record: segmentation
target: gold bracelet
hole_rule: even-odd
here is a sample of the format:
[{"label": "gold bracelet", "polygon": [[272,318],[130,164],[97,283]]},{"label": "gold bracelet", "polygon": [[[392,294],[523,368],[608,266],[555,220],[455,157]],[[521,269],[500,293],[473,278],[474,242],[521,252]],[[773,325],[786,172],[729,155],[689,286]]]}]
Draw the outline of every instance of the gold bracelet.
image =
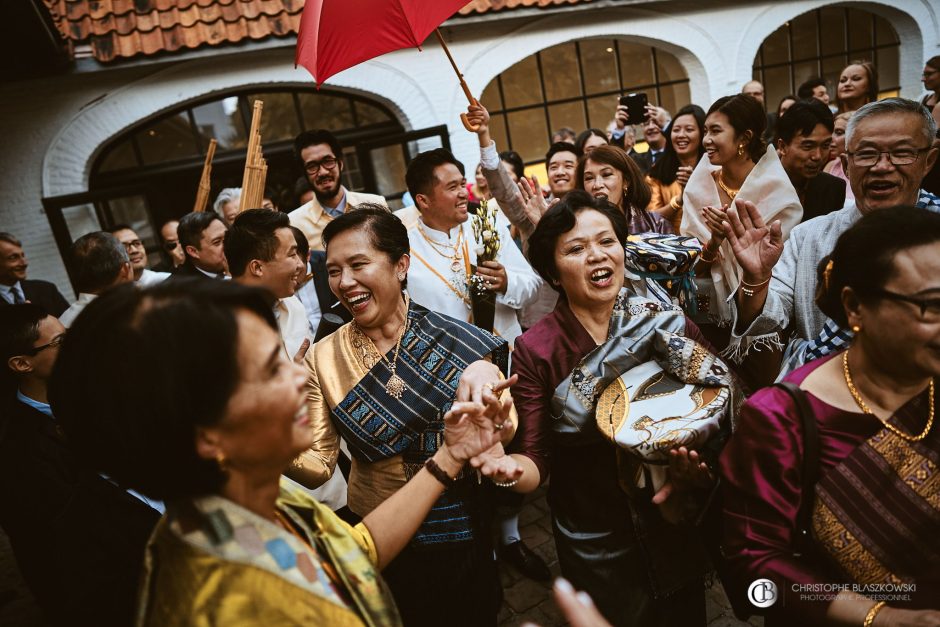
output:
[{"label": "gold bracelet", "polygon": [[699,260],[706,263],[713,263],[717,260],[718,254],[718,250],[715,251],[715,256],[708,258],[705,253],[707,249],[707,244],[706,247],[702,249],[702,251],[699,257]]},{"label": "gold bracelet", "polygon": [[752,284],[745,282],[742,278],[741,284],[748,287],[752,288],[756,288],[760,287],[769,283],[772,277],[772,275],[768,279],[760,283],[756,284]]},{"label": "gold bracelet", "polygon": [[678,212],[682,208],[683,204],[682,197],[677,195],[670,200],[669,204],[674,210]]},{"label": "gold bracelet", "polygon": [[871,627],[875,619],[879,612],[883,609],[886,604],[886,601],[881,601],[874,604],[869,610],[865,618],[863,623],[863,627]]}]

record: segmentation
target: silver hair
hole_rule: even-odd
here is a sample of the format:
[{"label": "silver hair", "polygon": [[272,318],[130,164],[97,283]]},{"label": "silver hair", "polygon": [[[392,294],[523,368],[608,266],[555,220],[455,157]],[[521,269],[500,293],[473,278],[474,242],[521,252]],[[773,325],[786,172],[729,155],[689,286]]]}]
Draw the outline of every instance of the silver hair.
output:
[{"label": "silver hair", "polygon": [[859,123],[866,118],[881,115],[912,114],[920,116],[922,123],[922,129],[929,146],[933,144],[937,131],[937,124],[929,110],[921,104],[915,101],[897,97],[894,97],[868,103],[859,108],[848,120],[845,133],[845,145],[849,145],[855,130]]},{"label": "silver hair", "polygon": [[225,204],[229,202],[239,202],[242,191],[242,188],[223,188],[214,201],[213,208],[217,214],[222,215],[222,209]]}]

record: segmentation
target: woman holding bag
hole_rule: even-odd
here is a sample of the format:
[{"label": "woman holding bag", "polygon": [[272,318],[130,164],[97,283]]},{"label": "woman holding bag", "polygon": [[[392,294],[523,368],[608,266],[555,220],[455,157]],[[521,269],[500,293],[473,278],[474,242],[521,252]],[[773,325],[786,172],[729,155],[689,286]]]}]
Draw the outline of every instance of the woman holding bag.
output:
[{"label": "woman holding bag", "polygon": [[[769,610],[765,625],[940,625],[940,471],[940,426],[935,425],[935,389],[940,369],[940,215],[912,207],[897,207],[867,214],[840,237],[832,254],[820,263],[817,306],[841,326],[853,328],[855,339],[848,350],[806,364],[783,379],[800,387],[818,431],[817,447],[802,425],[803,417],[791,395],[776,386],[754,394],[742,410],[737,429],[721,456],[724,521],[723,549],[734,584],[728,593],[740,594],[758,578],[773,581],[781,597]],[[858,588],[830,595],[801,594],[818,584]],[[807,541],[799,543],[801,511],[811,512]],[[820,477],[814,486],[808,484],[803,469]],[[815,459],[807,458],[807,449],[819,451]]]},{"label": "woman holding bag", "polygon": [[591,596],[606,619],[617,625],[704,625],[704,555],[693,529],[678,522],[688,513],[690,490],[712,485],[700,455],[677,446],[670,454],[668,481],[656,491],[647,483],[639,489],[634,471],[642,471],[635,458],[620,453],[597,425],[595,408],[604,386],[617,378],[601,365],[627,369],[652,357],[657,339],[666,334],[696,357],[690,361],[673,354],[678,363],[698,363],[731,385],[725,366],[694,340],[702,340],[694,324],[679,309],[635,296],[624,287],[624,248],[628,227],[622,210],[606,201],[575,190],[544,214],[530,240],[530,259],[537,272],[561,294],[555,310],[518,338],[513,355],[513,374],[520,376],[512,391],[519,418],[519,429],[511,450],[524,471],[514,490],[531,492],[551,475],[549,494],[555,540],[563,576]]}]

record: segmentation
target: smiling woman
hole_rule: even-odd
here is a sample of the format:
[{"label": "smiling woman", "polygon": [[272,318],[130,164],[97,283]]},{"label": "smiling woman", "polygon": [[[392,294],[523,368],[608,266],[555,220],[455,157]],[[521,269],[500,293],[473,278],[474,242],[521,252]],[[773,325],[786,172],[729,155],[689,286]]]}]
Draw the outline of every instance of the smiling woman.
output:
[{"label": "smiling woman", "polygon": [[[666,486],[657,493],[649,483],[637,490],[630,458],[603,436],[594,417],[601,390],[597,381],[612,370],[622,373],[652,358],[654,339],[665,332],[691,340],[702,339],[695,325],[676,308],[636,296],[624,287],[624,247],[628,233],[626,219],[615,205],[577,190],[545,213],[530,240],[530,260],[541,276],[561,294],[556,309],[517,339],[513,356],[513,376],[520,377],[512,389],[519,413],[519,436],[510,448],[513,458],[528,466],[525,476],[536,475],[516,489],[527,492],[548,479],[554,536],[563,576],[590,594],[605,617],[615,625],[704,625],[704,600],[701,579],[705,566],[703,553],[689,527],[677,526],[679,503],[689,504],[697,489],[711,484],[696,452],[676,447]],[[600,370],[588,365],[595,360],[606,365]],[[571,403],[588,409],[583,413],[573,411]],[[703,359],[709,353],[703,345],[699,354]],[[688,473],[679,471],[680,458]]]},{"label": "smiling woman", "polygon": [[[323,233],[330,287],[354,320],[317,343],[307,356],[309,413],[316,429],[325,433],[298,461],[290,474],[309,487],[314,487],[334,470],[341,434],[353,456],[347,507],[367,520],[390,494],[411,483],[422,468],[428,468],[447,488],[429,511],[423,509],[418,533],[384,573],[406,625],[446,624],[473,627],[495,623],[500,601],[500,590],[488,525],[492,483],[481,483],[476,475],[439,460],[450,454],[444,443],[444,417],[454,402],[481,399],[499,408],[493,417],[498,433],[508,442],[515,430],[515,414],[508,394],[497,400],[509,383],[504,380],[508,357],[507,342],[472,325],[432,312],[409,299],[404,289],[410,261],[408,232],[402,222],[382,207],[371,206],[344,214],[328,224]],[[522,471],[495,440],[473,462],[502,486],[514,485]],[[451,193],[466,196],[465,187],[461,183]]]},{"label": "smiling woman", "polygon": [[[92,302],[73,325],[53,371],[50,397],[54,411],[83,463],[125,487],[165,501],[168,507],[148,544],[137,625],[246,624],[401,625],[401,619],[379,570],[389,564],[408,542],[445,487],[469,459],[498,445],[498,433],[508,410],[490,393],[479,403],[456,403],[438,418],[438,447],[427,456],[426,467],[415,469],[408,483],[371,511],[353,528],[330,510],[280,479],[286,468],[315,442],[305,391],[307,373],[285,356],[267,294],[232,282],[183,280],[144,291],[131,286],[114,289]],[[213,372],[212,385],[206,385],[205,373]]]}]

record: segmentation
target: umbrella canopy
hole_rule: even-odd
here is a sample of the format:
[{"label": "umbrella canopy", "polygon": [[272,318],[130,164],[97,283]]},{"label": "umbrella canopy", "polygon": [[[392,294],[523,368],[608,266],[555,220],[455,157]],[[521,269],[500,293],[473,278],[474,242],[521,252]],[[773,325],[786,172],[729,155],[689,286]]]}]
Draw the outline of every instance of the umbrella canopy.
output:
[{"label": "umbrella canopy", "polygon": [[465,5],[470,0],[307,0],[304,9],[299,29],[295,63],[306,68],[320,85],[335,74],[367,60],[395,50],[418,46],[443,22]]}]

